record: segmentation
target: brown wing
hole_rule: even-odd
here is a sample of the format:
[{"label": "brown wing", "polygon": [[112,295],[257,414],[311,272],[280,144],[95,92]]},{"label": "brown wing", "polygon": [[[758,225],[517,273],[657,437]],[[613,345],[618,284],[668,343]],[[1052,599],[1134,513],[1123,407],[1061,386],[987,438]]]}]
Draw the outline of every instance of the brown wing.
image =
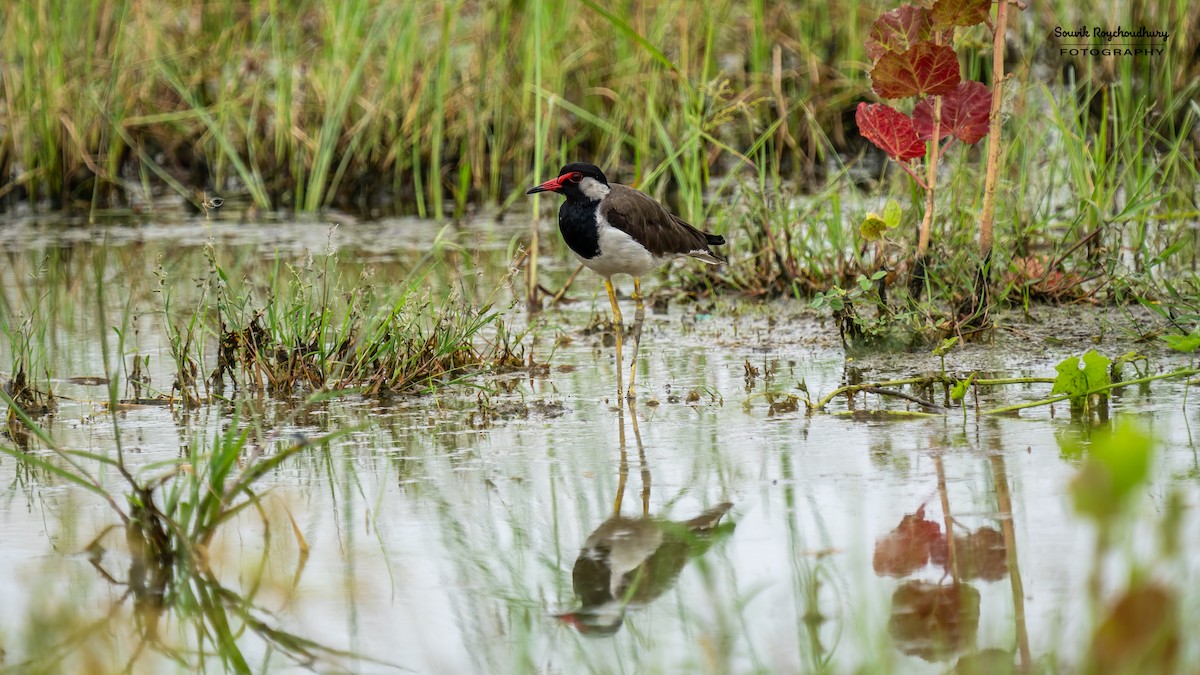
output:
[{"label": "brown wing", "polygon": [[725,260],[709,249],[709,245],[725,244],[722,237],[701,231],[669,212],[654,199],[635,189],[621,184],[610,184],[611,191],[601,204],[600,215],[612,226],[628,234],[643,245],[655,256],[689,255],[714,263]]}]

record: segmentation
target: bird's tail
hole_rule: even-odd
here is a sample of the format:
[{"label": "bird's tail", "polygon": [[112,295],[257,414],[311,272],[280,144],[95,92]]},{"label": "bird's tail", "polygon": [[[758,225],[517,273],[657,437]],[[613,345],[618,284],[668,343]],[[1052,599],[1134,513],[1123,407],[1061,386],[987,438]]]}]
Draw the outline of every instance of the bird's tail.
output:
[{"label": "bird's tail", "polygon": [[704,233],[708,245],[724,245],[726,242],[723,236],[713,234],[709,233]]},{"label": "bird's tail", "polygon": [[711,265],[718,265],[727,263],[727,259],[715,252],[706,250],[704,251],[698,251],[687,254],[691,257]]}]

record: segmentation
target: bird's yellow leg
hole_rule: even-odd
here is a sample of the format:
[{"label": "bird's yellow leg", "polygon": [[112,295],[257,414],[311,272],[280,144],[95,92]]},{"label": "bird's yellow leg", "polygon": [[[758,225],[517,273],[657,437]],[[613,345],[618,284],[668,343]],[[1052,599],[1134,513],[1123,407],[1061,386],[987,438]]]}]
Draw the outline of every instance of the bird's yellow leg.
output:
[{"label": "bird's yellow leg", "polygon": [[619,411],[619,450],[620,454],[619,461],[619,481],[617,493],[613,505],[612,516],[619,516],[628,479],[628,464],[626,444],[624,413],[624,409],[622,406]]},{"label": "bird's yellow leg", "polygon": [[610,278],[605,278],[605,285],[612,308],[615,337],[616,369],[617,377],[617,397],[619,399],[623,391],[622,376],[623,367],[622,342],[623,320],[613,285]]},{"label": "bird's yellow leg", "polygon": [[634,277],[634,290],[633,295],[636,305],[635,318],[633,332],[634,341],[630,377],[630,382],[627,395],[628,399],[632,400],[636,398],[635,386],[638,363],[638,354],[645,313],[643,298],[640,288],[640,281],[639,277]]},{"label": "bird's yellow leg", "polygon": [[[651,493],[651,483],[652,479],[643,444],[640,435],[634,401],[631,398],[628,402],[630,409],[633,430],[638,451],[643,489],[641,494],[643,510],[643,517],[649,517],[649,508]],[[626,456],[622,454],[623,460]]]}]

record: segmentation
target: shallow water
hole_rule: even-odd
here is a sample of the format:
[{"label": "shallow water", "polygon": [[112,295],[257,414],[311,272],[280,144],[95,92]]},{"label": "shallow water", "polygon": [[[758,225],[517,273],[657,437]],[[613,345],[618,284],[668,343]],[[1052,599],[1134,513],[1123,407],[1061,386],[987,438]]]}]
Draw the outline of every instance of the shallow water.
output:
[{"label": "shallow water", "polygon": [[[241,593],[263,575],[256,603],[274,624],[353,656],[321,656],[316,669],[391,672],[391,664],[421,672],[940,672],[973,649],[996,648],[1021,659],[1072,665],[1086,652],[1096,615],[1088,600],[1096,532],[1074,512],[1068,490],[1082,460],[1068,449],[1108,424],[1073,421],[1063,405],[1025,410],[1018,416],[948,415],[901,420],[771,411],[764,393],[806,386],[815,398],[859,375],[878,380],[938,370],[937,358],[923,354],[846,358],[831,325],[791,304],[763,306],[731,300],[672,303],[669,312],[648,317],[636,407],[622,408],[613,396],[613,350],[580,330],[608,304],[595,279],[581,276],[571,294],[578,302],[538,317],[534,359],[550,361],[550,371],[484,374],[468,385],[387,400],[346,395],[302,411],[292,399],[245,402],[262,426],[310,438],[352,427],[350,435],[307,448],[260,484],[271,533],[265,558],[262,518],[245,512],[210,548],[216,577]],[[407,221],[337,228],[190,224],[108,230],[106,254],[76,232],[32,227],[5,243],[8,267],[0,273],[10,305],[44,256],[68,252],[81,286],[97,264],[136,300],[139,354],[150,355],[153,381],[169,382],[172,372],[155,309],[152,268],[164,255],[185,279],[210,237],[224,256],[301,261],[332,246],[343,262],[367,256],[383,277],[405,274],[438,237],[433,226]],[[115,615],[127,628],[112,630],[128,657],[139,636],[122,588],[103,580],[81,551],[115,519],[101,501],[55,477],[0,459],[0,599],[0,644],[11,667],[30,657],[38,617]],[[1112,586],[1138,565],[1168,584],[1200,573],[1192,550],[1175,560],[1154,560],[1166,495],[1178,489],[1188,507],[1200,502],[1200,466],[1191,432],[1196,405],[1182,406],[1182,384],[1158,382],[1147,392],[1129,388],[1111,401],[1111,418],[1136,418],[1161,441],[1151,482],[1103,569]],[[49,428],[61,446],[111,454],[116,442],[102,387],[73,384],[64,378],[104,374],[92,307],[76,303],[60,320],[48,359],[63,401]],[[991,344],[968,344],[947,356],[948,369],[1050,377],[1058,360],[1093,347],[1113,357],[1130,349],[1105,313],[1069,310],[1065,340],[1046,347],[1028,342],[1037,327],[1010,316]],[[607,605],[605,627],[585,635],[557,616],[586,608],[571,578],[582,547],[613,514],[618,497],[629,529],[601,545],[638,561],[642,535],[674,543],[640,579],[623,614]],[[138,406],[121,412],[118,426],[129,463],[148,473],[231,423],[230,405],[210,405],[183,417],[164,406]],[[968,600],[950,646],[930,640],[930,623],[893,618],[905,593],[933,597],[949,587]],[[511,226],[495,225],[446,235],[472,252],[472,290],[494,287],[503,271]],[[957,543],[958,573],[892,530],[924,506],[916,529],[938,540],[952,518],[956,538],[985,531],[993,547],[972,564]],[[681,522],[725,501],[733,504],[714,534],[689,539],[669,525],[647,526],[642,516]],[[253,668],[299,669],[249,631],[238,639]],[[980,399],[981,408],[1048,397],[1049,384],[1002,387]],[[1200,594],[1180,585],[1183,626],[1199,616]],[[187,643],[187,622],[167,616],[159,630],[168,642]],[[1190,507],[1181,526],[1185,548],[1200,540],[1200,521]],[[859,395],[857,408],[905,409],[903,400]],[[139,672],[180,667],[150,650],[139,658]],[[120,577],[129,556],[110,544],[104,567]],[[543,266],[554,288],[572,268],[561,257]],[[1186,358],[1155,352],[1155,371],[1186,365]],[[1184,644],[1185,663],[1200,663],[1200,645]],[[302,557],[288,515],[312,548]],[[837,399],[829,411],[847,411],[847,400]]]}]

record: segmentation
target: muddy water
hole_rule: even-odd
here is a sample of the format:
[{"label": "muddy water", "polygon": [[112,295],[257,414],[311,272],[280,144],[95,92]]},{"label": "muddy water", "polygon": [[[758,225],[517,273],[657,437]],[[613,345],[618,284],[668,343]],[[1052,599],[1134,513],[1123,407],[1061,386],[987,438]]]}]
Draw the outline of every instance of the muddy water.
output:
[{"label": "muddy water", "polygon": [[[332,648],[359,655],[320,655],[317,669],[391,673],[393,665],[421,672],[941,672],[974,650],[997,649],[1009,660],[1075,664],[1086,651],[1096,613],[1089,600],[1096,530],[1073,512],[1068,488],[1082,461],[1070,448],[1106,424],[1072,421],[1064,407],[1031,409],[1016,417],[941,416],[898,421],[770,409],[767,391],[827,393],[851,377],[885,379],[938,369],[937,359],[921,355],[846,358],[829,325],[791,305],[760,306],[731,300],[676,304],[647,320],[638,404],[624,408],[612,395],[616,375],[610,347],[579,330],[608,305],[596,280],[581,275],[571,305],[538,318],[534,355],[551,363],[549,371],[484,374],[468,386],[386,401],[347,395],[296,414],[297,401],[247,401],[244,407],[262,426],[309,438],[351,427],[352,434],[306,449],[265,480],[264,518],[248,513],[222,531],[210,550],[215,577],[240,594],[254,586],[261,619]],[[144,634],[121,587],[104,579],[82,551],[114,518],[100,500],[43,471],[27,470],[5,456],[0,467],[0,646],[10,667],[48,648],[37,637],[39,626],[114,618],[105,644],[64,638],[58,649],[97,653],[112,671],[121,668]],[[97,264],[115,278],[127,278],[138,304],[138,353],[150,356],[153,381],[169,382],[171,370],[149,280],[160,254],[183,270],[203,267],[202,243],[213,239],[223,255],[301,260],[332,246],[343,260],[368,256],[385,274],[409,269],[438,236],[429,226],[408,222],[326,228],[181,225],[112,229],[103,261],[92,243],[30,226],[6,244],[8,267],[0,273],[10,304],[25,275],[49,254],[79,259],[78,277]],[[1189,507],[1199,502],[1194,403],[1184,410],[1182,385],[1158,382],[1147,392],[1129,390],[1112,401],[1111,418],[1136,418],[1162,441],[1152,476],[1103,571],[1115,586],[1136,566],[1177,589],[1184,617],[1197,617],[1200,595],[1177,580],[1197,577],[1197,555],[1155,562],[1163,502],[1178,489]],[[92,307],[64,311],[48,360],[64,402],[48,424],[61,446],[111,454],[116,442],[101,388],[65,378],[103,374]],[[1031,339],[1046,328],[1013,316],[992,344],[968,345],[949,354],[947,368],[1013,375],[1052,375],[1059,359],[1092,347],[1112,356],[1129,350],[1107,313],[1067,311],[1050,346]],[[128,460],[146,476],[231,423],[230,405],[212,405],[183,417],[162,406],[131,407],[118,416]],[[470,273],[495,286],[513,230],[498,226],[450,235],[475,252]],[[236,639],[252,668],[299,669],[249,630]],[[979,400],[982,408],[1047,396],[1048,384],[1002,388]],[[168,615],[159,621],[159,637],[176,646],[191,644],[187,619]],[[112,540],[100,564],[120,582],[129,556]],[[148,672],[182,668],[147,648],[134,670]],[[904,401],[867,396],[855,408],[905,410]],[[1200,542],[1200,520],[1186,510],[1182,541]],[[715,523],[686,522],[727,503],[733,506]],[[549,286],[562,281],[571,266],[548,261]],[[1187,362],[1156,351],[1150,363],[1164,370]],[[1185,644],[1186,663],[1200,662],[1198,645]],[[302,556],[291,518],[310,549]],[[129,298],[113,297],[114,312]]]}]

